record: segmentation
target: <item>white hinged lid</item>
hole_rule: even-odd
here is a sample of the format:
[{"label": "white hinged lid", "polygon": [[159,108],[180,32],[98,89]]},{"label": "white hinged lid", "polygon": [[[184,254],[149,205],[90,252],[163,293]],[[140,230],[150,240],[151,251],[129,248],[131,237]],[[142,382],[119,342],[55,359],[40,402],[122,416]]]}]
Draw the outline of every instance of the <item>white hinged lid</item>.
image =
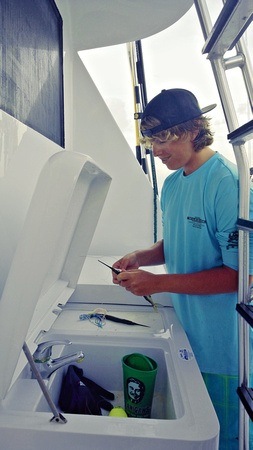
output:
[{"label": "white hinged lid", "polygon": [[[57,291],[54,287],[58,284],[74,289],[86,256],[112,179],[98,167],[91,158],[83,154],[67,151],[60,151],[49,157],[41,170],[22,228],[18,236],[17,245],[11,261],[8,261],[9,269],[2,290],[0,302],[0,399],[4,398],[9,386],[25,339],[27,335],[37,305],[39,302],[39,313],[43,316],[43,297],[51,298],[46,293]],[[51,295],[53,304],[55,298]]]}]

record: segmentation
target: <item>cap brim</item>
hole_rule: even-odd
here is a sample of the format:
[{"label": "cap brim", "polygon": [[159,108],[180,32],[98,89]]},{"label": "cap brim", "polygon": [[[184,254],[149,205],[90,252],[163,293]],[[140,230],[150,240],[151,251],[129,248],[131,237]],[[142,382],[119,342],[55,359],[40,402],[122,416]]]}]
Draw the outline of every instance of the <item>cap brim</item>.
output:
[{"label": "cap brim", "polygon": [[202,114],[204,114],[210,111],[216,107],[218,105],[216,104],[212,104],[204,108],[201,108]]}]

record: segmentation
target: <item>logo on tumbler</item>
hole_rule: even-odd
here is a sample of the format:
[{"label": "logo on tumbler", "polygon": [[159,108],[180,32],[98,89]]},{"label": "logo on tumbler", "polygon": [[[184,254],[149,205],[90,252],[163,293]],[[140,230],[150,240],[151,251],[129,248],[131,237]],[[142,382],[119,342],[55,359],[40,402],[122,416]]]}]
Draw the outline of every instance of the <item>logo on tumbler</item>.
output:
[{"label": "logo on tumbler", "polygon": [[135,378],[132,377],[127,379],[127,387],[128,395],[130,399],[131,402],[136,404],[141,402],[144,396],[145,392],[145,387],[144,383],[139,380]]}]

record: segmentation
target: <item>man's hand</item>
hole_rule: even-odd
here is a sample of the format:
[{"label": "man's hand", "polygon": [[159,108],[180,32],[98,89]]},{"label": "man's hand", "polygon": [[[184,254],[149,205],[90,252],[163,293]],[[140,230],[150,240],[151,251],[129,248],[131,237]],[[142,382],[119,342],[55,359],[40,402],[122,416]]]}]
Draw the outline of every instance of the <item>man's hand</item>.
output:
[{"label": "man's hand", "polygon": [[[126,255],[117,261],[113,264],[113,267],[118,270],[123,271],[134,269],[138,269],[140,265],[139,264],[137,256],[135,252],[133,252]],[[116,284],[120,284],[117,274],[113,273],[113,283]]]},{"label": "man's hand", "polygon": [[123,270],[117,277],[117,284],[123,287],[128,291],[135,295],[139,296],[150,295],[157,292],[156,279],[157,275],[151,273],[143,270],[131,269],[133,270]]}]

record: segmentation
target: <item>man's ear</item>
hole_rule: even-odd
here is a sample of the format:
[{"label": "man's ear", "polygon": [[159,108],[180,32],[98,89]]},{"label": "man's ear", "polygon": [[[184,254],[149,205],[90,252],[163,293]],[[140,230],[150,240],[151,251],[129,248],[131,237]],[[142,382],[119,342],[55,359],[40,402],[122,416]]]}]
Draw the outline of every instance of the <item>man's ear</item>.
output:
[{"label": "man's ear", "polygon": [[192,132],[194,131],[190,132],[189,131],[190,137],[191,142],[193,142],[199,133],[200,132],[196,131]]}]

